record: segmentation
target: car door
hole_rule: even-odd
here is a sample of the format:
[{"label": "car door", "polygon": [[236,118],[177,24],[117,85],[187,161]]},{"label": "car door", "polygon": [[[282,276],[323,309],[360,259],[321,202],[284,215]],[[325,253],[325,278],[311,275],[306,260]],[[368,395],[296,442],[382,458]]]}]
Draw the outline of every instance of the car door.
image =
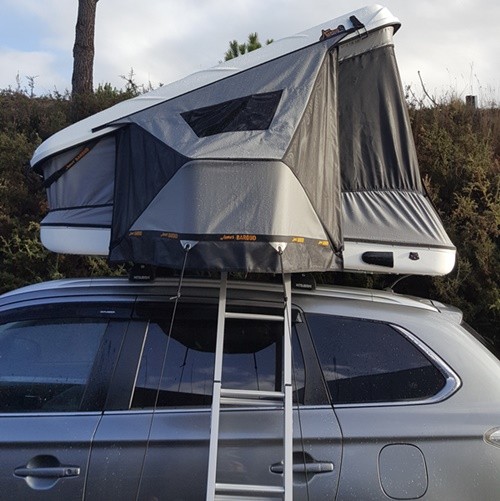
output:
[{"label": "car door", "polygon": [[104,314],[100,305],[87,305],[77,302],[70,304],[40,304],[2,312],[0,318],[0,498],[5,499],[75,500],[83,498],[91,440],[99,422],[106,392],[106,385],[112,371],[125,323],[109,319],[117,314],[108,306]]},{"label": "car door", "polygon": [[[439,462],[447,453],[451,457],[461,457],[467,434],[463,416],[455,411],[448,398],[460,385],[459,379],[448,366],[407,330],[388,322],[323,314],[307,314],[307,318],[336,413],[343,431],[344,445],[339,487],[339,499],[347,500],[368,499],[420,499],[427,495],[429,499],[470,499],[470,491],[467,495],[463,485],[459,490],[445,479],[451,460]],[[467,471],[465,464],[469,460],[464,456],[463,473]]]},{"label": "car door", "polygon": [[[127,355],[130,365],[130,394],[123,388],[124,376],[120,376],[124,401],[111,403],[115,409],[106,411],[95,437],[89,472],[88,498],[162,500],[199,500],[205,498],[207,478],[211,400],[213,380],[217,305],[204,303],[183,303],[178,306],[173,324],[171,307],[166,303],[138,303],[137,316],[144,319],[145,341],[138,322],[133,351],[139,355]],[[294,499],[335,499],[340,459],[340,429],[330,406],[317,405],[327,399],[320,373],[313,368],[309,372],[303,356],[313,350],[306,335],[301,339],[300,328],[296,328],[294,338]],[[277,406],[251,405],[224,407],[221,412],[218,472],[218,481],[226,483],[282,485],[283,438],[282,433],[283,413]],[[281,353],[282,325],[274,322],[231,320],[226,325],[223,371],[223,386],[254,390],[275,390],[281,386]],[[295,325],[301,323],[300,314],[295,314]]]}]

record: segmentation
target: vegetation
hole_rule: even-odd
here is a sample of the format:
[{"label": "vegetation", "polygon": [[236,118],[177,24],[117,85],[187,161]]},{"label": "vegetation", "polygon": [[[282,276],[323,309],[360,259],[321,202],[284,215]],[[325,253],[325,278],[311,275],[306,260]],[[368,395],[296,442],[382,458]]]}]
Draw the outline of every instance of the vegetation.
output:
[{"label": "vegetation", "polygon": [[[247,42],[241,44],[234,40],[229,43],[229,49],[225,52],[224,60],[227,61],[249,52],[250,52],[259,48],[262,46],[257,33],[249,33]],[[273,42],[272,38],[266,41],[266,45],[267,45]]]},{"label": "vegetation", "polygon": [[434,279],[430,287],[430,293],[461,308],[467,317],[478,329],[496,337],[500,343],[499,325],[500,321],[500,108],[482,109],[471,108],[456,99],[444,103],[439,103],[429,108],[411,109],[415,137],[422,175],[430,196],[438,210],[450,237],[458,248],[458,263],[454,272],[448,276]]}]

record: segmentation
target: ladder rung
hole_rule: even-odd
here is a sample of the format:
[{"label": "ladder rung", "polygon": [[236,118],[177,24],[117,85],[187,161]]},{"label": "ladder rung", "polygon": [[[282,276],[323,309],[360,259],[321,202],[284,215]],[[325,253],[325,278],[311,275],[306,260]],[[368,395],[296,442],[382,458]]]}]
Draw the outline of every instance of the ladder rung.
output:
[{"label": "ladder rung", "polygon": [[220,483],[216,483],[216,493],[222,493],[245,494],[250,495],[254,494],[259,495],[276,495],[283,494],[284,490],[282,486],[254,485],[250,484],[236,484]]},{"label": "ladder rung", "polygon": [[270,321],[277,321],[284,322],[284,316],[280,315],[256,314],[252,313],[226,312],[225,314],[225,318],[230,319],[242,319]]},{"label": "ladder rung", "polygon": [[221,405],[239,407],[274,407],[283,408],[283,401],[281,400],[257,399],[253,398],[249,399],[237,398],[225,397],[221,397],[220,401]]},{"label": "ladder rung", "polygon": [[284,400],[284,392],[274,391],[248,390],[238,389],[233,389],[221,388],[221,397],[236,398],[263,399]]},{"label": "ladder rung", "polygon": [[284,392],[251,390],[225,389],[221,389],[221,404],[240,406],[253,406],[257,405],[262,406],[283,406],[284,402]]},{"label": "ladder rung", "polygon": [[244,495],[240,494],[235,497],[235,495],[218,494],[214,496],[214,501],[269,501],[273,501],[277,499],[282,499],[282,494],[276,494],[259,496],[251,495]]}]

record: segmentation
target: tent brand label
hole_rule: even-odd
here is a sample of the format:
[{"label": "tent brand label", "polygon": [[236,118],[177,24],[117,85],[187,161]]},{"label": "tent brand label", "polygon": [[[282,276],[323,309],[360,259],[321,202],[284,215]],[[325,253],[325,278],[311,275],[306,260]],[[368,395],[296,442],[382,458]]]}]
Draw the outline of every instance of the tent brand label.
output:
[{"label": "tent brand label", "polygon": [[239,241],[257,241],[257,236],[255,235],[236,235],[236,240]]},{"label": "tent brand label", "polygon": [[141,237],[143,236],[143,232],[141,231],[133,231],[129,233],[129,237]]},{"label": "tent brand label", "polygon": [[240,241],[253,242],[257,241],[257,235],[238,234],[236,235],[224,235],[219,239],[222,241]]},{"label": "tent brand label", "polygon": [[305,242],[305,241],[304,237],[293,237],[292,239],[292,243],[299,243],[301,244]]},{"label": "tent brand label", "polygon": [[318,245],[325,247],[328,247],[329,246],[329,242],[324,240],[320,240],[319,242],[318,240]]},{"label": "tent brand label", "polygon": [[165,233],[161,233],[160,237],[163,238],[174,239],[178,239],[179,237],[180,236],[176,233],[166,232]]}]

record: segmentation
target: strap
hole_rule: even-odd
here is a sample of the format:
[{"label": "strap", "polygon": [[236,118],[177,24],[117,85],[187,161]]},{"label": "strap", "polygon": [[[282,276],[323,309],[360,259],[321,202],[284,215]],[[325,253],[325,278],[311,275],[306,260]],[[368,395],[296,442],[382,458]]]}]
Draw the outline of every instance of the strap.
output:
[{"label": "strap", "polygon": [[62,167],[49,176],[43,183],[44,188],[48,189],[51,185],[55,182],[66,172],[89,153],[99,141],[95,139],[93,142],[87,143],[79,153]]},{"label": "strap", "polygon": [[148,434],[144,454],[142,460],[139,482],[137,489],[135,501],[140,500],[140,493],[144,476],[144,474],[146,459],[150,447],[153,424],[158,405],[161,388],[161,385],[166,367],[167,356],[172,335],[178,304],[181,297],[183,282],[189,250],[191,249],[191,244],[185,244],[184,249],[185,253],[181,271],[176,295],[170,298],[170,300],[175,300],[174,304],[167,339],[165,350],[163,357],[160,374],[157,384],[154,405],[149,424]]}]

